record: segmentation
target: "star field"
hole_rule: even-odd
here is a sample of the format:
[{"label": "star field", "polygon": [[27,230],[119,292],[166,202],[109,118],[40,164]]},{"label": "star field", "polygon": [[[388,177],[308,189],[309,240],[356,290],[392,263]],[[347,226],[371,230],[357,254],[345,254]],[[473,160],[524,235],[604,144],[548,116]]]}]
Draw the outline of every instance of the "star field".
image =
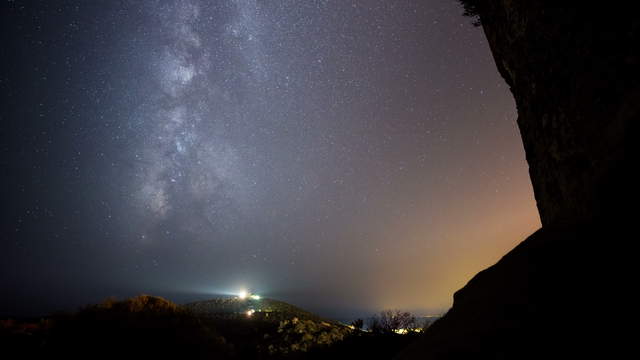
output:
[{"label": "star field", "polygon": [[5,105],[1,113],[3,208],[0,286],[13,291],[3,302],[3,311],[32,313],[145,292],[167,296],[178,301],[216,296],[243,287],[333,316],[349,316],[390,306],[434,313],[450,307],[452,292],[539,226],[511,94],[497,72],[481,29],[472,26],[455,1],[204,1],[86,2],[77,1],[9,2],[2,5],[3,67],[1,86]]}]

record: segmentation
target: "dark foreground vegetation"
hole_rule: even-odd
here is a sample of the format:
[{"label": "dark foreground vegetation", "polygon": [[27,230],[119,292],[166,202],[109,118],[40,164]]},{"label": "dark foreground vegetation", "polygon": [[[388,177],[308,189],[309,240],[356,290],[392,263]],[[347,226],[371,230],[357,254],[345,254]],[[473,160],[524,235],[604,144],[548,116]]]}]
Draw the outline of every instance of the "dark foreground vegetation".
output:
[{"label": "dark foreground vegetation", "polygon": [[227,313],[223,316],[204,316],[193,310],[193,306],[181,306],[159,297],[143,295],[122,301],[108,300],[101,304],[88,306],[75,313],[56,314],[44,319],[22,320],[1,320],[0,325],[0,345],[7,358],[121,359],[133,358],[216,359],[335,359],[349,358],[390,359],[415,340],[419,332],[410,331],[401,336],[388,326],[398,326],[400,320],[407,321],[406,316],[396,322],[392,312],[383,313],[374,320],[377,327],[375,331],[364,331],[356,327],[363,321],[354,322],[357,326],[349,326],[322,319],[310,313],[300,310],[285,303],[269,300],[266,304],[275,304],[291,312],[261,311],[249,315],[243,312]]}]

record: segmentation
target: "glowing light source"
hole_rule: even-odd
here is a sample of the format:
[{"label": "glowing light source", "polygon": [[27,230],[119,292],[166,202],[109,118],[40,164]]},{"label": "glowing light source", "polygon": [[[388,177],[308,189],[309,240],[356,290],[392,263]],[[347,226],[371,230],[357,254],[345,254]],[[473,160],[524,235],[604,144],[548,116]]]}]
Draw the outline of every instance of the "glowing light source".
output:
[{"label": "glowing light source", "polygon": [[250,317],[255,313],[255,310],[253,309],[251,309],[247,311],[246,314],[249,318]]},{"label": "glowing light source", "polygon": [[238,298],[242,300],[246,299],[248,295],[249,295],[247,291],[243,290],[238,294]]},{"label": "glowing light source", "polygon": [[251,299],[255,300],[259,300],[262,298],[258,295],[252,294],[254,295],[249,296],[251,297]]}]

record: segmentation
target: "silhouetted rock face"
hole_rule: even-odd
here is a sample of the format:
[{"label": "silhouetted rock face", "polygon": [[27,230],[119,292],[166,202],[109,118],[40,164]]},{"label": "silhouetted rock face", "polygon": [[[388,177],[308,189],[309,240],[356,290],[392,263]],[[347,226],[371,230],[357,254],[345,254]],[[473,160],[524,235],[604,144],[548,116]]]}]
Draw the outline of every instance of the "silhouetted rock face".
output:
[{"label": "silhouetted rock face", "polygon": [[630,124],[640,113],[640,30],[636,12],[630,10],[630,5],[581,2],[503,1],[481,1],[479,10],[482,24],[499,71],[511,88],[518,108],[518,122],[530,169],[530,174],[543,226],[558,222],[574,223],[624,211],[620,205],[631,202],[628,192],[632,183],[628,177],[629,171]]},{"label": "silhouetted rock face", "polygon": [[543,227],[512,250],[493,266],[479,273],[464,287],[455,293],[453,306],[446,315],[431,326],[424,337],[403,352],[399,359],[554,359],[558,358],[571,359],[596,355],[612,358],[623,353],[625,338],[623,324],[628,321],[629,304],[621,302],[627,295],[628,275],[618,273],[622,266],[608,268],[611,256],[618,256],[618,249],[606,248],[607,238],[622,238],[626,235],[621,231],[598,225],[577,227]]},{"label": "silhouetted rock face", "polygon": [[591,5],[587,2],[554,2],[519,0],[462,0],[469,4],[475,4],[498,69],[511,88],[518,108],[518,120],[543,227],[505,256],[495,265],[479,273],[455,295],[452,309],[429,329],[421,340],[405,351],[399,358],[450,359],[488,358],[497,359],[573,358],[599,355],[612,359],[630,345],[625,339],[623,323],[630,314],[628,290],[632,263],[627,238],[632,223],[630,205],[635,205],[636,184],[629,152],[632,120],[638,120],[640,112],[640,22],[630,2]]}]

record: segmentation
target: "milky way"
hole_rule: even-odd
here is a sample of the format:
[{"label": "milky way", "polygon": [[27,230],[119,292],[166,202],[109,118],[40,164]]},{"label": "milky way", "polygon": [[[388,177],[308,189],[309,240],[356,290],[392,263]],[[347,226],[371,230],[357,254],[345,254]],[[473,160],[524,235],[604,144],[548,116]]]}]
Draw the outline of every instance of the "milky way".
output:
[{"label": "milky way", "polygon": [[3,186],[4,205],[1,286],[16,290],[3,306],[18,313],[27,299],[44,299],[26,311],[36,312],[95,301],[111,295],[130,296],[144,291],[183,301],[230,293],[243,287],[333,316],[353,316],[391,306],[426,312],[441,312],[451,304],[452,294],[476,272],[491,264],[539,225],[511,95],[497,72],[481,29],[473,27],[455,1],[205,1],[179,1],[148,1],[7,3],[2,22],[7,58],[1,84],[9,106],[2,108],[2,133],[5,152]]},{"label": "milky way", "polygon": [[227,141],[225,127],[237,120],[235,105],[229,94],[229,88],[253,83],[255,65],[245,61],[244,56],[252,48],[250,31],[247,27],[252,20],[246,10],[233,16],[233,21],[224,27],[222,51],[236,52],[229,61],[247,63],[249,71],[235,79],[233,70],[218,62],[212,70],[212,61],[207,44],[203,42],[197,28],[203,15],[198,4],[189,2],[181,2],[176,4],[161,6],[157,13],[162,25],[159,30],[164,41],[158,44],[157,58],[150,61],[156,76],[160,92],[156,94],[149,94],[150,112],[141,114],[146,120],[145,126],[149,132],[140,149],[139,186],[139,196],[147,211],[161,221],[170,216],[179,217],[183,226],[195,226],[194,233],[207,234],[207,227],[224,226],[221,220],[229,220],[225,215],[235,212],[242,203],[241,197],[250,195],[249,179],[243,176],[241,159],[237,149]]}]

